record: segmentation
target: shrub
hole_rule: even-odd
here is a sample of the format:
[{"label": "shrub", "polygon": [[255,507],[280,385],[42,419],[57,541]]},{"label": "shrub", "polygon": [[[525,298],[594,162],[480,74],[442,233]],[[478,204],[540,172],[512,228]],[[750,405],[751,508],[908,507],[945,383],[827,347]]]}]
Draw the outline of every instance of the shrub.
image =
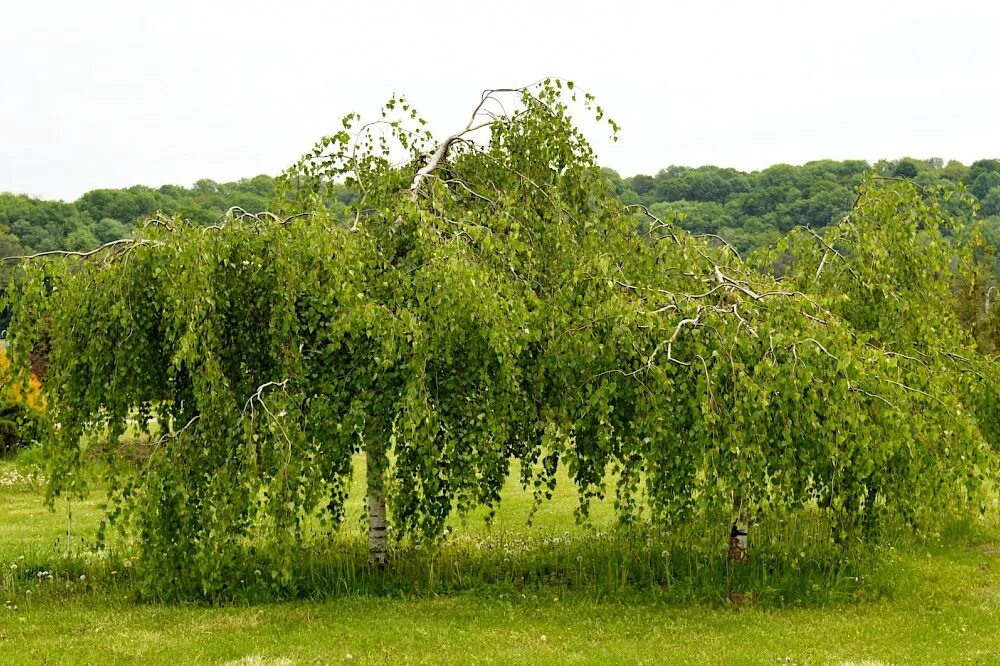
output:
[{"label": "shrub", "polygon": [[44,412],[44,399],[41,393],[41,383],[35,375],[31,375],[26,385],[15,377],[10,367],[10,362],[4,349],[0,349],[0,457],[4,457],[17,450],[25,447],[37,440],[39,434],[40,418]]}]

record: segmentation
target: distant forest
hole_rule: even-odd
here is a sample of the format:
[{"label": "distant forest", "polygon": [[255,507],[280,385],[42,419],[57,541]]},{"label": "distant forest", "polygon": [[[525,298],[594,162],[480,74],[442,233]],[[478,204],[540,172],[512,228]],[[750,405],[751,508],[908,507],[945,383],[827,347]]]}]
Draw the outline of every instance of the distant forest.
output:
[{"label": "distant forest", "polygon": [[[623,177],[609,168],[604,171],[624,204],[642,204],[659,219],[670,219],[692,232],[717,234],[743,252],[768,245],[795,226],[824,227],[849,212],[855,198],[855,187],[869,171],[879,176],[909,178],[926,187],[965,188],[978,200],[978,212],[956,202],[954,214],[970,220],[975,216],[981,221],[986,238],[995,247],[1000,247],[1000,159],[981,159],[968,166],[956,161],[906,158],[876,162],[820,160],[797,166],[781,164],[749,173],[730,168],[671,166],[654,175]],[[91,190],[72,203],[34,199],[24,195],[0,193],[0,257],[53,250],[87,250],[128,235],[136,222],[158,211],[184,217],[201,224],[214,223],[233,205],[254,213],[266,209],[275,189],[275,178],[264,175],[228,183],[202,179],[189,188],[173,185]],[[348,206],[357,195],[345,187],[337,190],[332,206]],[[637,215],[637,225],[641,227],[649,218]]]}]

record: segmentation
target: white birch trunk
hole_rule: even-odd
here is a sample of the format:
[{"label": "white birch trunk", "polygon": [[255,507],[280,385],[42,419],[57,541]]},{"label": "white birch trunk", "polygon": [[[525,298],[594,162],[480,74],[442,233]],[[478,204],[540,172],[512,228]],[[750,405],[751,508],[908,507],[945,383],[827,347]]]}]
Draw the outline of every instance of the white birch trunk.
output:
[{"label": "white birch trunk", "polygon": [[742,496],[738,495],[734,499],[734,509],[737,514],[737,517],[732,526],[729,539],[728,558],[729,562],[739,564],[747,564],[749,555],[748,550],[748,526],[745,515],[741,512],[742,504]]},{"label": "white birch trunk", "polygon": [[369,523],[369,562],[378,568],[383,569],[388,561],[386,511],[384,483],[381,472],[374,462],[371,452],[366,452],[366,466],[368,497]]}]

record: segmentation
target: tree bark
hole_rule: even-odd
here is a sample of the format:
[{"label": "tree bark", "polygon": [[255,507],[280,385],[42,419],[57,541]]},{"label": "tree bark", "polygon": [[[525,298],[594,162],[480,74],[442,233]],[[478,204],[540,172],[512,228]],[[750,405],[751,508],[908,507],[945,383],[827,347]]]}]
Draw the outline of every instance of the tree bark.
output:
[{"label": "tree bark", "polygon": [[734,521],[732,526],[729,539],[728,558],[728,562],[739,564],[746,564],[748,561],[748,526],[745,515],[741,512],[742,506],[742,496],[737,494],[734,498],[733,507],[737,517]]},{"label": "tree bark", "polygon": [[369,520],[369,563],[380,569],[385,569],[388,560],[386,511],[384,481],[381,466],[377,464],[372,454],[369,450],[366,454],[366,467]]}]

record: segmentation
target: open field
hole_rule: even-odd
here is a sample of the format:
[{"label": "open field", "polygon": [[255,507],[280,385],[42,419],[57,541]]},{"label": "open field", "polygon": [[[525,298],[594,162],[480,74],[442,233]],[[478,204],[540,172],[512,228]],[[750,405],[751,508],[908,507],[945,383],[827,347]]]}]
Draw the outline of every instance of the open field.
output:
[{"label": "open field", "polygon": [[[605,590],[596,583],[573,589],[574,579],[514,584],[509,580],[483,584],[483,577],[459,586],[460,578],[441,578],[455,589],[440,595],[432,588],[410,593],[388,590],[285,602],[211,607],[189,604],[135,604],[123,559],[89,560],[80,544],[92,538],[97,522],[99,493],[72,504],[71,557],[66,558],[67,505],[63,500],[49,513],[31,483],[18,480],[28,468],[4,462],[0,471],[0,555],[4,607],[0,609],[0,654],[2,663],[381,663],[560,662],[583,663],[995,663],[1000,659],[1000,540],[982,528],[957,530],[931,542],[902,546],[884,557],[873,579],[854,588],[853,596],[791,599],[785,606],[769,602],[734,605],[723,598],[677,603],[635,590]],[[475,517],[455,529],[468,539],[498,530],[520,531],[530,543],[552,546],[557,537],[587,531],[572,524],[573,495],[564,488],[536,517],[533,527],[524,526],[531,500],[512,487],[495,526],[488,529]],[[598,526],[611,524],[609,507],[600,506],[594,519]],[[351,504],[354,525],[360,510],[356,498]],[[453,566],[471,566],[455,558]]]}]

